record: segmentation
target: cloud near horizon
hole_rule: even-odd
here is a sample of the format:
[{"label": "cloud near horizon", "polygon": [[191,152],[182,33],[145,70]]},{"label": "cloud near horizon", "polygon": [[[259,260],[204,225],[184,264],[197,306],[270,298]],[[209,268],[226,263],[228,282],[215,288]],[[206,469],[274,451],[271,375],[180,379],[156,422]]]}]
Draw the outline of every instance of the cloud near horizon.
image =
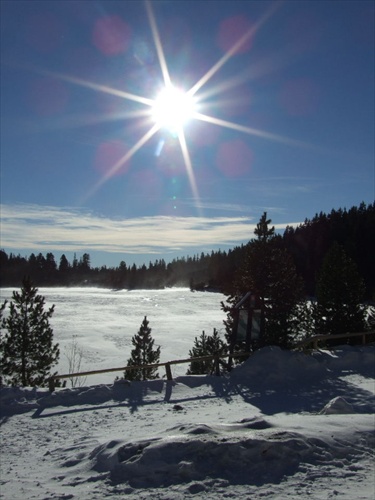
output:
[{"label": "cloud near horizon", "polygon": [[[119,219],[99,216],[84,210],[68,207],[41,206],[34,204],[23,204],[11,205],[3,204],[1,208],[1,247],[5,250],[9,249],[43,251],[71,251],[88,250],[114,253],[153,254],[200,247],[235,246],[252,239],[256,225],[251,217],[178,217],[160,216]],[[289,223],[287,224],[274,224],[276,229],[283,229],[288,225],[295,225],[300,223]]]}]

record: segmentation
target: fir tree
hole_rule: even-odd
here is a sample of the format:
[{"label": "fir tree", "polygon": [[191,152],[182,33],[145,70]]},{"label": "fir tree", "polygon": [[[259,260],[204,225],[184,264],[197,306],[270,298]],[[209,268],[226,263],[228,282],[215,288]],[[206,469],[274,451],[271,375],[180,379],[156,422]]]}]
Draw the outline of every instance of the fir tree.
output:
[{"label": "fir tree", "polygon": [[[48,310],[44,311],[45,301],[44,297],[38,294],[38,289],[33,287],[29,279],[24,279],[22,285],[21,292],[14,291],[9,306],[9,314],[1,319],[0,342],[0,352],[3,383],[8,383],[12,385],[33,386],[45,386],[51,374],[50,368],[57,363],[59,356],[59,349],[58,344],[53,344],[53,330],[48,322],[54,311],[54,305]],[[1,307],[4,308],[6,303]]]},{"label": "fir tree", "polygon": [[70,268],[70,265],[65,255],[66,254],[62,254],[60,261],[59,268],[58,268],[60,273],[64,273],[63,274],[68,272]]},{"label": "fir tree", "polygon": [[273,225],[270,229],[269,226],[270,222],[271,224],[271,219],[267,219],[267,212],[264,212],[260,219],[259,223],[257,225],[255,231],[254,229],[254,233],[257,237],[258,241],[265,242],[267,242],[275,236],[275,228]]},{"label": "fir tree", "polygon": [[317,333],[324,334],[336,334],[363,331],[366,327],[366,308],[363,303],[365,292],[364,282],[354,261],[348,257],[343,248],[335,242],[325,256],[318,279],[317,287],[316,322]]},{"label": "fir tree", "polygon": [[[139,366],[159,363],[160,357],[160,346],[155,349],[154,346],[154,340],[151,335],[152,330],[149,325],[146,315],[137,334],[133,336],[132,343],[134,347],[131,353],[131,357],[128,359],[127,366]],[[157,372],[157,368],[137,368],[139,369],[126,370],[124,373],[125,378],[129,380],[143,380],[160,378]]]},{"label": "fir tree", "polygon": [[[0,327],[1,327],[3,320],[3,314],[5,309],[7,305],[7,302],[6,299],[0,307]],[[1,334],[1,328],[0,331],[0,353],[4,352],[3,351],[3,337]],[[2,368],[0,365],[0,387],[4,386],[3,385],[3,376],[1,372],[2,372]]]},{"label": "fir tree", "polygon": [[250,291],[257,297],[261,311],[260,326],[260,345],[278,345],[282,347],[289,347],[298,329],[297,320],[297,309],[304,297],[303,283],[301,278],[297,275],[295,265],[291,256],[283,246],[282,239],[275,234],[273,225],[270,229],[266,211],[262,216],[254,232],[257,238],[250,241],[247,247],[247,251],[243,261],[240,266],[234,281],[232,294],[227,299],[228,305],[222,303],[223,310],[228,313],[228,318],[224,322],[227,332],[227,339],[230,343],[232,333],[233,321],[233,305],[237,303],[244,294]]},{"label": "fir tree", "polygon": [[[215,355],[222,355],[226,353],[226,346],[220,338],[216,329],[214,328],[212,336],[208,335],[203,331],[199,338],[195,337],[194,346],[189,352],[189,357],[192,358]],[[186,375],[205,374],[212,374],[215,369],[215,361],[211,360],[203,361],[192,361]]]}]

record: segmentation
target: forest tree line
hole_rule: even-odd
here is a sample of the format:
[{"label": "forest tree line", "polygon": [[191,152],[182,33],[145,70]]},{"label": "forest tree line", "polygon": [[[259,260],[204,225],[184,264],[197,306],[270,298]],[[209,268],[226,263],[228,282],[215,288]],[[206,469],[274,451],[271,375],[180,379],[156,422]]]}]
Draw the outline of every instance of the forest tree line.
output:
[{"label": "forest tree line", "polygon": [[[84,253],[79,259],[75,256],[71,263],[63,253],[58,263],[52,253],[32,255],[24,257],[0,250],[0,286],[19,286],[25,276],[29,277],[36,286],[99,286],[117,289],[127,289],[144,288],[155,289],[174,286],[188,286],[196,290],[213,289],[227,294],[232,292],[233,278],[238,272],[248,253],[249,247],[255,243],[250,240],[247,244],[236,247],[228,251],[213,251],[209,254],[202,253],[191,257],[177,258],[168,263],[161,259],[140,266],[128,265],[124,260],[116,267],[91,267],[90,254]],[[287,227],[284,233],[276,235],[274,244],[289,253],[295,265],[298,275],[302,278],[306,295],[312,296],[316,294],[317,277],[325,256],[334,243],[339,244],[356,264],[365,284],[366,290],[365,299],[375,300],[375,203],[367,205],[363,203],[356,208],[332,210],[329,214],[320,213],[296,227]]]},{"label": "forest tree line", "polygon": [[[217,373],[231,371],[233,359],[266,346],[278,346],[285,349],[296,348],[299,341],[311,338],[318,334],[327,336],[326,343],[330,346],[342,344],[342,334],[355,333],[345,341],[354,344],[361,340],[357,334],[365,332],[374,339],[375,308],[364,303],[365,283],[354,260],[348,256],[344,246],[334,241],[325,255],[317,277],[315,301],[306,300],[306,284],[298,273],[291,253],[285,247],[265,211],[254,231],[254,237],[246,247],[244,258],[233,276],[230,292],[221,306],[228,316],[224,319],[225,339],[221,338],[215,328],[211,337],[203,331],[200,338],[196,337],[193,348],[189,351],[190,365],[187,374]],[[58,344],[53,344],[53,332],[49,322],[54,310],[54,306],[44,311],[45,301],[28,278],[23,278],[21,292],[14,291],[9,306],[7,299],[0,307],[0,384],[23,385],[50,385],[50,390],[54,390],[56,374],[52,375],[50,369],[57,363],[60,353]],[[131,338],[133,347],[123,377],[132,380],[143,380],[159,377],[156,365],[160,358],[160,345],[156,347],[146,315],[138,333]],[[83,355],[77,343],[73,341],[69,356],[69,375],[79,371],[80,361]],[[76,266],[90,268],[87,254]],[[75,379],[72,374],[70,378],[73,386]],[[210,357],[202,360],[201,356]]]}]

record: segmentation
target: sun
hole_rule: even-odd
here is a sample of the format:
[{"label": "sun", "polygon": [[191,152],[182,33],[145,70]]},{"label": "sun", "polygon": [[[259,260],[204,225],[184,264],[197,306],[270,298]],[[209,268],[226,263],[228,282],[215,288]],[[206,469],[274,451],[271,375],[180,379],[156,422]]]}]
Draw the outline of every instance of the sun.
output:
[{"label": "sun", "polygon": [[180,89],[171,85],[163,88],[163,90],[158,94],[153,103],[151,114],[153,120],[158,127],[166,129],[170,132],[178,134],[187,123],[193,118],[196,111],[196,103],[194,97]]},{"label": "sun", "polygon": [[[126,115],[120,118],[145,118],[148,125],[152,122],[151,126],[145,133],[99,180],[87,194],[85,200],[91,197],[106,182],[115,175],[124,164],[162,129],[166,130],[179,140],[184,164],[194,198],[199,201],[199,195],[195,178],[194,171],[185,134],[185,130],[190,121],[199,121],[240,132],[245,134],[299,147],[312,147],[309,144],[276,134],[241,124],[221,119],[201,112],[201,108],[207,108],[207,103],[201,94],[198,98],[199,90],[207,84],[220,69],[236,54],[238,50],[278,8],[281,2],[276,2],[260,19],[255,25],[249,28],[227,52],[187,91],[173,85],[150,0],[145,0],[146,9],[164,83],[164,87],[155,98],[142,96],[91,81],[84,80],[73,76],[40,70],[39,72],[89,89],[139,103],[148,109]],[[213,93],[220,93],[220,87]]]}]

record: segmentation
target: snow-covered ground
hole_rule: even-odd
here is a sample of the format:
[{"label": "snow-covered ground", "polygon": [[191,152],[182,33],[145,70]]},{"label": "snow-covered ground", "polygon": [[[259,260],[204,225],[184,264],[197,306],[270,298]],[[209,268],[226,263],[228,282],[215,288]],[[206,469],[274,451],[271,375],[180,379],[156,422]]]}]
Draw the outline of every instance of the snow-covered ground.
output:
[{"label": "snow-covered ground", "polygon": [[[71,345],[73,337],[83,352],[81,371],[97,370],[115,367],[122,367],[126,365],[132,348],[131,339],[138,331],[146,315],[156,344],[161,346],[161,362],[188,357],[189,350],[193,347],[194,338],[201,335],[203,330],[210,335],[215,328],[224,335],[223,321],[225,315],[220,307],[220,301],[225,300],[225,296],[217,293],[193,292],[186,288],[174,288],[162,290],[150,290],[116,291],[98,288],[39,288],[39,294],[46,298],[46,308],[55,305],[55,310],[50,322],[54,332],[54,340],[60,344],[60,360],[56,370],[61,374],[68,372],[68,361],[65,354]],[[117,374],[110,373],[91,377],[87,380],[90,384],[101,383],[111,383]],[[11,299],[13,288],[1,288],[0,293],[1,302]],[[187,365],[173,365],[173,375],[181,375],[186,373]]]},{"label": "snow-covered ground", "polygon": [[[112,382],[93,385],[77,388],[59,389],[50,395],[46,389],[6,388],[1,390],[1,460],[0,497],[6,500],[37,499],[65,499],[100,500],[110,498],[146,499],[229,498],[288,500],[295,498],[328,499],[332,498],[373,500],[375,496],[374,430],[375,386],[375,344],[364,346],[341,346],[332,351],[319,350],[311,354],[283,351],[275,347],[262,348],[228,375],[220,377],[178,375],[171,383],[163,379],[146,382]],[[199,295],[178,291],[174,296],[186,293],[184,304],[193,325],[198,315],[201,327],[182,342],[176,341],[169,359],[186,357],[186,346],[202,329],[211,330],[205,324],[214,312],[199,304]],[[107,353],[96,334],[91,346],[98,351],[98,358],[108,363]],[[211,294],[201,294],[202,301],[214,300]],[[158,322],[155,317],[153,332],[156,338]],[[181,302],[176,299],[170,303],[181,306]],[[177,328],[172,340],[180,336]]]}]

